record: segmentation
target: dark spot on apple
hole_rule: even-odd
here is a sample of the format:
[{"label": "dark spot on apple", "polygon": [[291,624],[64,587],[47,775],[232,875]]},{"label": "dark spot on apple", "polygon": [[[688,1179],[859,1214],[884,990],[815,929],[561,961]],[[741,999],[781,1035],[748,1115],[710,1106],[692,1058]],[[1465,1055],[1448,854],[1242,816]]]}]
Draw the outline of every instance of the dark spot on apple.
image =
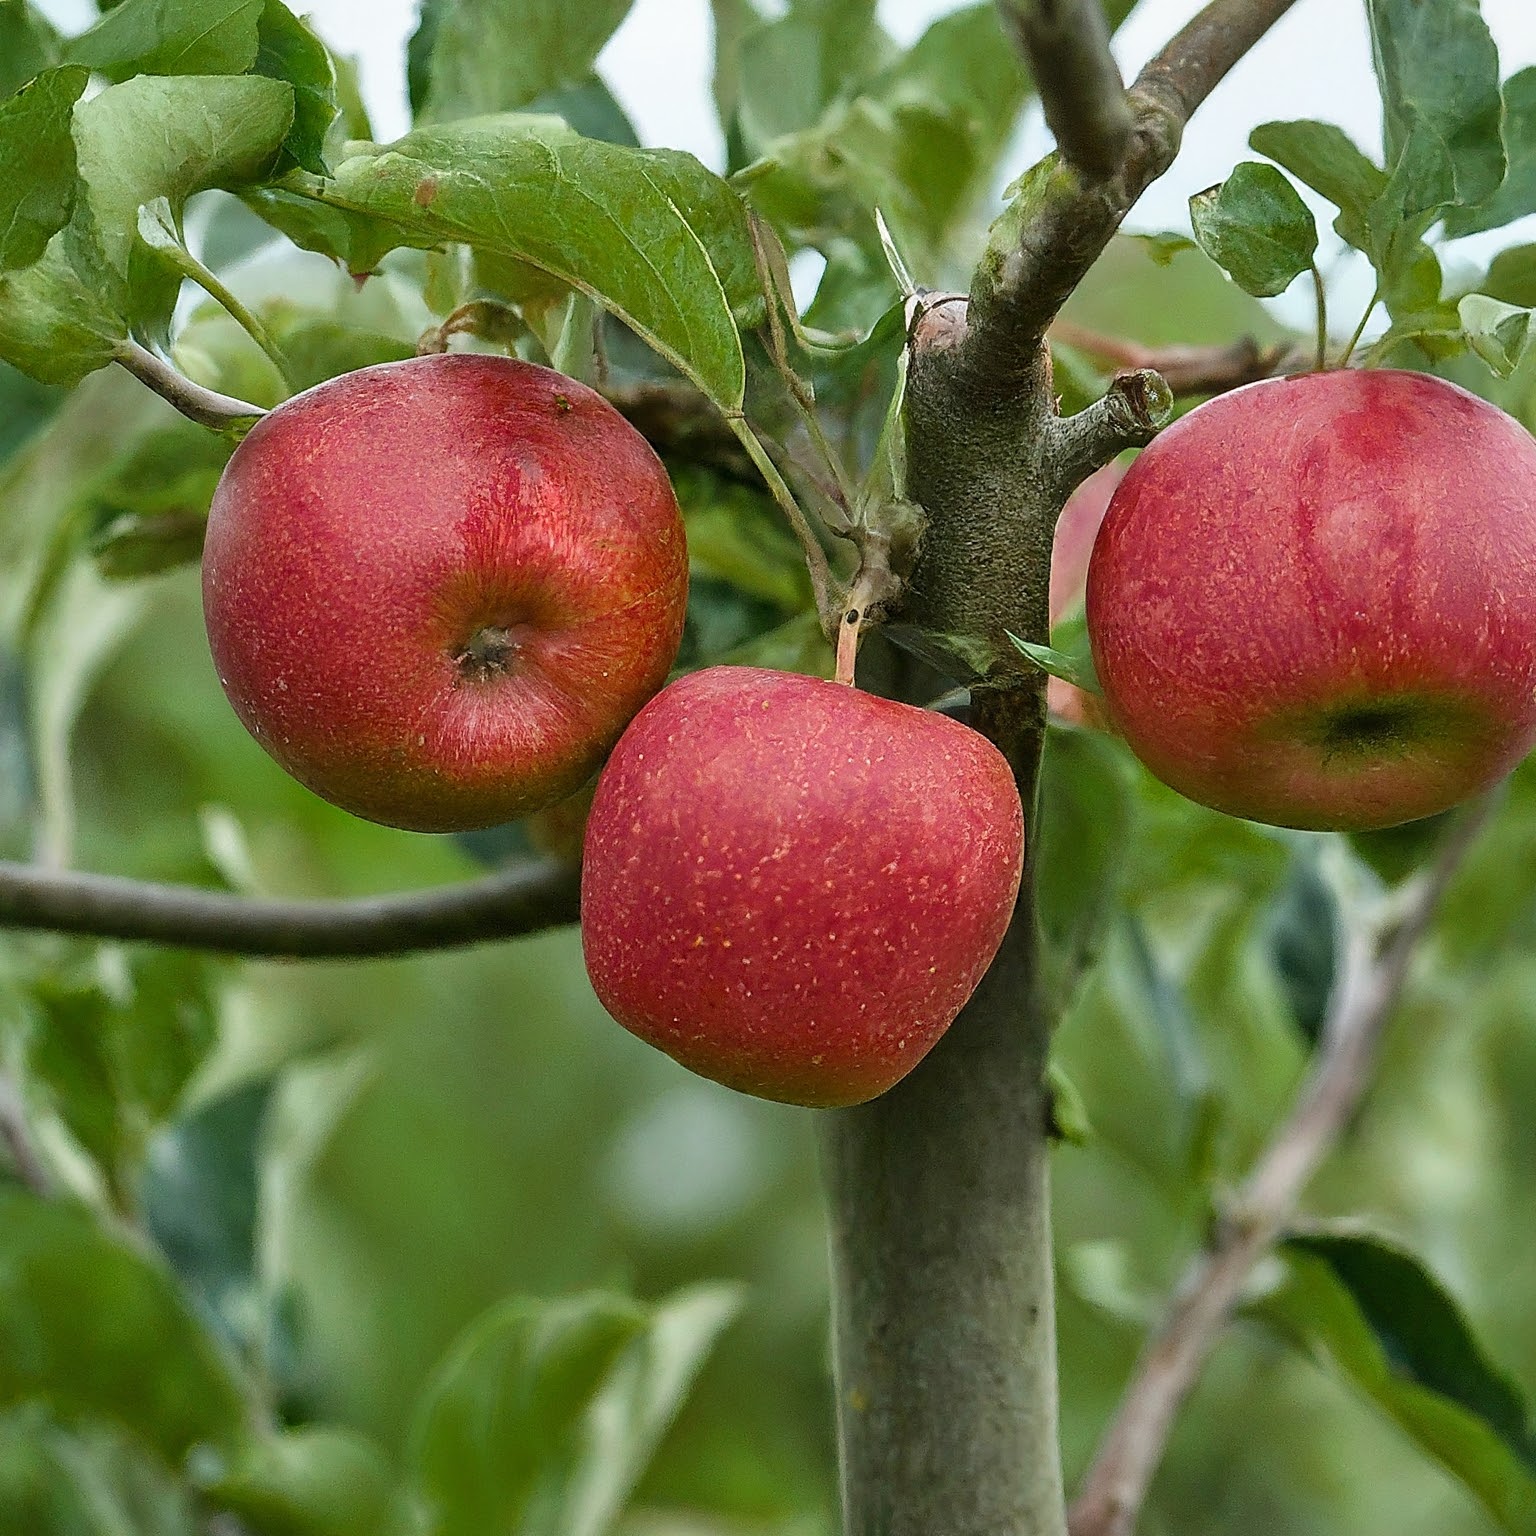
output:
[{"label": "dark spot on apple", "polygon": [[510,628],[488,625],[474,632],[453,658],[462,682],[485,683],[510,672],[521,647]]},{"label": "dark spot on apple", "polygon": [[413,193],[413,202],[420,207],[427,207],[435,200],[438,192],[438,182],[436,177],[426,176],[418,183]]},{"label": "dark spot on apple", "polygon": [[1328,713],[1320,723],[1318,738],[1324,760],[1403,757],[1434,741],[1453,741],[1477,731],[1476,714],[1460,702],[1411,694],[1346,704]]},{"label": "dark spot on apple", "polygon": [[558,393],[553,396],[553,400],[556,410],[562,414],[567,413],[573,408],[570,398],[564,394]]}]

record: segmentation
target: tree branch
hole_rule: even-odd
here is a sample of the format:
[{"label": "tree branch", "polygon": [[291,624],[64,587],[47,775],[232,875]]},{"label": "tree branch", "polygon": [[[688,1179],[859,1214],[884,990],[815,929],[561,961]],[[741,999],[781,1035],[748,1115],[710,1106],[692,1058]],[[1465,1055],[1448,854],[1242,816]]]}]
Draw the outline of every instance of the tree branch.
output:
[{"label": "tree branch", "polygon": [[1289,342],[1262,347],[1249,335],[1225,346],[1170,345],[1154,348],[1126,338],[1108,336],[1059,318],[1050,327],[1047,339],[1123,369],[1150,370],[1159,374],[1175,396],[1218,394],[1311,364],[1311,351]]},{"label": "tree branch", "polygon": [[1084,183],[1066,163],[1042,167],[1016,205],[1014,219],[1001,221],[1005,244],[994,242],[979,267],[971,291],[971,324],[965,364],[975,375],[1010,377],[1023,367],[1064,302],[1095,261],[1143,191],[1171,166],[1190,115],[1228,72],[1296,0],[1213,0],[1144,69],[1128,94],[1134,125],[1123,160],[1113,176]]},{"label": "tree branch", "polygon": [[553,860],[520,864],[480,880],[425,891],[339,901],[260,900],[218,892],[0,862],[0,927],[37,929],[254,956],[297,958],[377,957],[512,938],[576,921],[579,914],[579,871],[573,866]]},{"label": "tree branch", "polygon": [[32,1193],[42,1198],[48,1198],[53,1192],[53,1180],[34,1139],[19,1084],[10,1071],[0,1071],[0,1141],[4,1144],[18,1181]]},{"label": "tree branch", "polygon": [[1148,444],[1170,417],[1174,396],[1164,379],[1154,371],[1143,369],[1115,376],[1106,394],[1082,411],[1055,424],[1056,450],[1053,462],[1065,495],[1126,448]]},{"label": "tree branch", "polygon": [[1143,1502],[1178,1415],[1219,1335],[1231,1317],[1252,1271],[1284,1232],[1309,1181],[1349,1125],[1370,1084],[1381,1039],[1399,1001],[1412,960],[1462,859],[1490,816],[1493,797],[1467,810],[1447,837],[1432,867],[1407,888],[1384,934],[1357,923],[1346,936],[1345,959],[1325,1023],[1317,1057],[1293,1107],[1219,1226],[1211,1245],[1190,1267],[1175,1291],[1163,1321],[1150,1338],[1070,1512],[1070,1536],[1132,1536]]},{"label": "tree branch", "polygon": [[1124,160],[1134,123],[1121,76],[1109,48],[1109,26],[1100,0],[998,0],[1002,23],[1028,62],[1045,115],[1065,162],[1088,180],[1101,180],[1114,174]]},{"label": "tree branch", "polygon": [[113,360],[191,420],[222,434],[241,436],[265,413],[263,408],[204,388],[192,382],[161,358],[136,342],[126,341],[118,347]]}]

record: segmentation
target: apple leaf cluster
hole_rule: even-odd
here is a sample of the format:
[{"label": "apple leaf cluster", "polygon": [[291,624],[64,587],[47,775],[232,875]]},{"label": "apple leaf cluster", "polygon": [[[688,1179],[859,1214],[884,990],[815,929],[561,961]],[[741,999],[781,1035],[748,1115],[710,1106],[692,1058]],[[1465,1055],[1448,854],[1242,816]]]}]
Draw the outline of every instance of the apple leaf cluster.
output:
[{"label": "apple leaf cluster", "polygon": [[[1536,174],[1529,131],[1536,116],[1536,69],[1521,70],[1500,82],[1498,50],[1476,3],[1425,6],[1410,0],[1371,0],[1367,12],[1383,109],[1385,165],[1378,165],[1334,124],[1312,120],[1269,122],[1252,131],[1250,146],[1339,209],[1333,227],[1345,244],[1364,254],[1376,271],[1376,297],[1386,308],[1390,324],[1372,347],[1377,361],[1399,356],[1403,347],[1440,359],[1471,350],[1501,377],[1513,373],[1524,353],[1536,288],[1526,277],[1528,246],[1503,251],[1485,272],[1446,271],[1437,243],[1500,228],[1536,211]],[[1247,292],[1262,296],[1276,295],[1312,265],[1319,240],[1311,212],[1275,165],[1244,161],[1228,180],[1191,200],[1195,239]]]}]

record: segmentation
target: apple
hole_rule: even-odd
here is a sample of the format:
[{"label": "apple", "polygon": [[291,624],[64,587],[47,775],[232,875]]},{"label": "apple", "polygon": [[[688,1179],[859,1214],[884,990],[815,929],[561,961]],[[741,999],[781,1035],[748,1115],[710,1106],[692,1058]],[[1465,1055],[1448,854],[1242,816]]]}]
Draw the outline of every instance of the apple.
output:
[{"label": "apple", "polygon": [[586,836],[582,889],[582,935],[587,968],[599,1000],[622,1025],[699,1074],[757,1096],[819,1108],[860,1103],[886,1090],[912,1069],[950,1025],[994,957],[1010,920],[1022,870],[1023,816],[1010,768],[992,743],[955,720],[829,681],[757,668],[720,666],[684,676],[655,697],[632,722],[599,778]]},{"label": "apple", "polygon": [[[1083,602],[1092,548],[1114,490],[1124,475],[1127,467],[1117,460],[1091,474],[1072,494],[1060,516],[1054,534],[1049,582],[1049,620],[1053,627]],[[1095,696],[1054,676],[1047,680],[1047,703],[1052,715],[1074,724],[1103,730],[1106,724],[1100,702]]]},{"label": "apple", "polygon": [[1406,371],[1337,371],[1262,382],[1213,399],[1170,427],[1141,454],[1116,490],[1094,546],[1087,583],[1087,626],[1109,720],[1153,773],[1190,798],[1234,815],[1284,826],[1318,829],[1374,829],[1432,815],[1488,788],[1516,764],[1536,738],[1536,441],[1500,410],[1448,382]]},{"label": "apple", "polygon": [[514,819],[572,793],[589,777],[637,710],[663,683],[680,645],[688,589],[683,523],[665,470],[642,436],[593,390],[546,368],[494,356],[436,355],[362,369],[321,384],[270,411],[237,448],[217,488],[209,519],[202,580],[208,635],[218,675],[237,714],[273,758],[314,792],[366,819],[421,831],[468,830]]}]

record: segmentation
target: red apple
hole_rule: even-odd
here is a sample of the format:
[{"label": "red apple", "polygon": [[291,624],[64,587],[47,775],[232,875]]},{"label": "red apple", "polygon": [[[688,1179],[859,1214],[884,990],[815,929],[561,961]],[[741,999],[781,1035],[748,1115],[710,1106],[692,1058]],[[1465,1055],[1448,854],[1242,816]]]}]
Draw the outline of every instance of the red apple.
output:
[{"label": "red apple", "polygon": [[1336,371],[1260,383],[1216,398],[1173,425],[1142,453],[1118,488],[1094,547],[1087,586],[1087,626],[1110,720],[1154,774],[1189,797],[1234,815],[1294,827],[1359,829],[1392,825],[1439,812],[1496,782],[1528,751],[1536,734],[1536,441],[1498,409],[1447,382],[1408,372]]},{"label": "red apple", "polygon": [[238,715],[279,764],[317,793],[362,817],[420,831],[464,830],[513,819],[566,796],[591,775],[635,712],[663,682],[680,646],[688,582],[684,530],[667,474],[645,440],[595,391],[545,368],[486,355],[441,355],[367,368],[327,382],[277,407],[242,441],[219,484],[210,515],[204,563],[204,611],[217,672]]},{"label": "red apple", "polygon": [[1020,880],[1023,838],[1021,805],[1006,761],[985,738],[954,720],[823,680],[753,668],[717,667],[683,677],[652,700],[629,727],[601,775],[588,826],[582,886],[582,930],[587,969],[600,1000],[621,1024],[699,1074],[755,1095],[810,1106],[845,1106],[873,1098],[911,1071],[953,1021],[995,954],[1008,924]]},{"label": "red apple", "polygon": [[[1083,601],[1091,552],[1113,492],[1126,472],[1126,467],[1116,460],[1090,475],[1071,495],[1055,527],[1049,585],[1049,619],[1053,626]],[[1106,724],[1098,698],[1054,676],[1047,681],[1047,703],[1052,714],[1069,722],[1102,730]]]}]

